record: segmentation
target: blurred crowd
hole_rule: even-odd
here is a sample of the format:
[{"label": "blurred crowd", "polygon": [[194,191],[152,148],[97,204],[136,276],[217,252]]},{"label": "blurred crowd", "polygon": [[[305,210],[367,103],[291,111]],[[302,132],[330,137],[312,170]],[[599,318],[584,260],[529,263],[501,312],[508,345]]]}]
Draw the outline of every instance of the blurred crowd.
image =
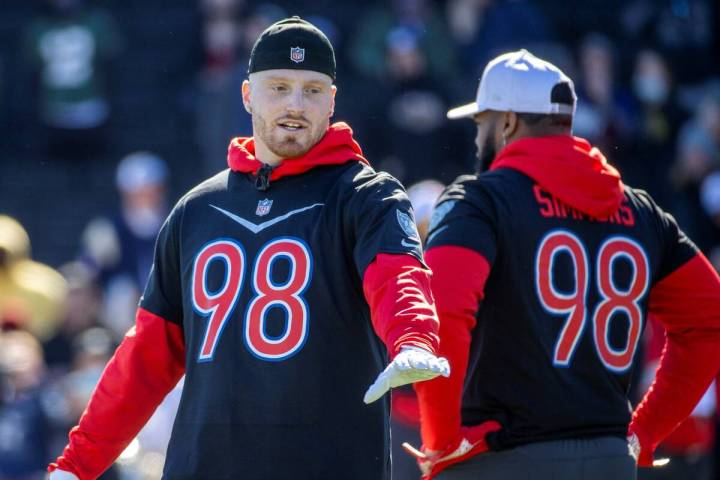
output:
[{"label": "blurred crowd", "polygon": [[[0,458],[0,480],[41,478],[45,464],[62,450],[68,430],[77,421],[108,358],[130,325],[152,261],[154,238],[173,202],[190,186],[225,167],[229,138],[251,135],[251,123],[239,94],[253,42],[267,25],[288,15],[300,15],[319,26],[334,43],[338,62],[336,120],[347,121],[374,167],[391,172],[407,185],[421,231],[444,184],[474,168],[473,122],[448,122],[444,116],[449,107],[472,100],[484,64],[498,53],[522,47],[560,66],[575,82],[579,98],[573,132],[600,147],[630,185],[648,190],[720,269],[720,9],[713,0],[420,0],[356,1],[338,0],[251,2],[244,0],[3,0],[0,16],[0,215]],[[681,473],[647,474],[644,478],[720,478],[715,472],[716,400],[714,386],[693,415],[663,447]],[[158,478],[180,390],[179,385],[105,478],[140,479]],[[636,374],[638,395],[650,383],[664,333],[650,320],[640,369]],[[412,437],[417,416],[409,391],[395,399],[397,431]]]}]

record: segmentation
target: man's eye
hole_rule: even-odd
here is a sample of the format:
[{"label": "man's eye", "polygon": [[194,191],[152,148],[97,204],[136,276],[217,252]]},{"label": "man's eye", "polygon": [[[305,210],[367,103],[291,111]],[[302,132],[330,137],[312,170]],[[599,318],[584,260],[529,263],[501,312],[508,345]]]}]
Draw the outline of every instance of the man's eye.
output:
[{"label": "man's eye", "polygon": [[306,93],[311,94],[317,94],[321,93],[321,89],[313,87],[314,88],[308,88],[306,89]]},{"label": "man's eye", "polygon": [[284,86],[278,85],[271,87],[273,91],[278,92],[284,92],[288,89]]}]

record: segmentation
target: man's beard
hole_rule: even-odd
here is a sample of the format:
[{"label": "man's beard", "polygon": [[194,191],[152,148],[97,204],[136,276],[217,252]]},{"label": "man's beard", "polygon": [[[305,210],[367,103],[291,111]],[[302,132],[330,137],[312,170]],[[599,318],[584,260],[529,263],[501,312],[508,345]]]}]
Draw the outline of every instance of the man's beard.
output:
[{"label": "man's beard", "polygon": [[[301,156],[308,152],[320,139],[324,133],[321,131],[317,132],[312,130],[312,126],[308,127],[309,135],[306,142],[302,142],[298,136],[290,132],[284,132],[277,129],[273,132],[272,125],[266,122],[264,118],[254,113],[253,118],[253,125],[255,133],[265,144],[270,151],[281,158],[293,158]],[[307,124],[312,125],[303,116],[296,119],[301,120]],[[293,118],[288,116],[288,119]]]},{"label": "man's beard", "polygon": [[490,138],[483,147],[482,152],[477,152],[476,157],[477,157],[476,170],[480,173],[482,173],[489,170],[493,161],[494,161],[497,152],[495,147]]}]

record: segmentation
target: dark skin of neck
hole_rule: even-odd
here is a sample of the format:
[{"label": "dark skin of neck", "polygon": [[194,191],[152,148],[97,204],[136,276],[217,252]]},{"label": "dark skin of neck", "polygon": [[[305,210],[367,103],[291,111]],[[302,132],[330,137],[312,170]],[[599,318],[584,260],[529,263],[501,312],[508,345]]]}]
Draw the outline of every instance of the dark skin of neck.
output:
[{"label": "dark skin of neck", "polygon": [[496,115],[497,123],[496,127],[501,139],[504,133],[507,144],[522,138],[550,136],[557,135],[571,135],[571,128],[563,125],[555,125],[541,122],[533,125],[529,125],[522,120],[519,115],[514,112],[490,112]]},{"label": "dark skin of neck", "polygon": [[503,112],[487,110],[472,117],[477,125],[477,133],[475,141],[478,154],[477,171],[482,172],[488,170],[497,153],[506,146],[514,141],[524,138],[571,134],[571,125],[554,123],[554,119],[550,117],[543,117],[540,121],[529,124],[523,120],[521,116],[514,112]]}]

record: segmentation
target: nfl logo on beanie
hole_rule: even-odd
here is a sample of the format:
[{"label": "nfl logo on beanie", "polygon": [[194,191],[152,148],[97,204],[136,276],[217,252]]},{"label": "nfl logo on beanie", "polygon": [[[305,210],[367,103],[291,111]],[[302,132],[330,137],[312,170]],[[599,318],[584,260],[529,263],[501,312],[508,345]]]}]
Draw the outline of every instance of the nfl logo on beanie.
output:
[{"label": "nfl logo on beanie", "polygon": [[291,50],[290,57],[292,61],[296,63],[300,63],[304,61],[305,55],[305,51],[303,48],[297,47],[293,47],[295,48],[291,48]]},{"label": "nfl logo on beanie", "polygon": [[335,81],[336,65],[334,51],[330,42],[323,32],[310,23],[299,17],[295,16],[277,22],[266,29],[257,40],[251,52],[248,70],[248,74],[263,71],[277,69],[289,69],[314,71],[325,74]]}]

